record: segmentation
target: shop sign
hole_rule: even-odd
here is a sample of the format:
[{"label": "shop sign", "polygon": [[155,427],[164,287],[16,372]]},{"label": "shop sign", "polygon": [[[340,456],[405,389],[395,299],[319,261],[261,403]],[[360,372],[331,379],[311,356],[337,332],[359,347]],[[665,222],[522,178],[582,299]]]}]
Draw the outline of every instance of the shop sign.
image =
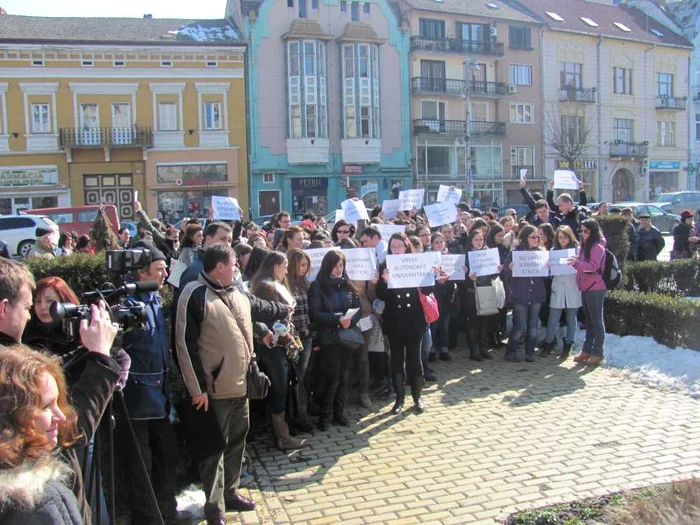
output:
[{"label": "shop sign", "polygon": [[[597,170],[597,160],[593,159],[578,159],[574,161],[574,170]],[[570,169],[570,162],[565,160],[556,160],[556,169]]]},{"label": "shop sign", "polygon": [[344,165],[344,174],[350,175],[355,174],[363,174],[363,169],[362,165]]},{"label": "shop sign", "polygon": [[0,187],[7,187],[37,186],[56,185],[58,182],[58,174],[57,169],[30,169],[26,170],[10,169],[2,169],[0,172]]},{"label": "shop sign", "polygon": [[325,177],[318,177],[314,178],[298,178],[292,179],[292,189],[295,190],[326,189],[327,189],[328,185],[328,179]]},{"label": "shop sign", "polygon": [[681,165],[680,161],[656,160],[651,160],[649,163],[649,168],[652,170],[680,170]]}]

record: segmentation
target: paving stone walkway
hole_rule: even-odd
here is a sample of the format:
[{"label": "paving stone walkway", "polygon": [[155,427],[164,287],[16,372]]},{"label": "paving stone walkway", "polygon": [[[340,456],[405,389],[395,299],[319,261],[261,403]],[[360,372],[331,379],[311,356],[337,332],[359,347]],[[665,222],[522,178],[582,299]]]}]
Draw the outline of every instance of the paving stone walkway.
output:
[{"label": "paving stone walkway", "polygon": [[425,390],[426,412],[418,417],[410,410],[398,417],[387,415],[391,404],[375,402],[372,411],[350,405],[347,415],[357,423],[349,428],[334,426],[327,432],[310,435],[310,448],[288,454],[277,451],[263,434],[252,435],[250,451],[253,456],[256,482],[249,493],[260,504],[257,513],[230,515],[230,522],[276,524],[313,524],[340,523],[344,525],[433,523],[446,524],[497,524],[514,511],[700,475],[700,401],[677,394],[659,391],[624,380],[611,369],[601,368],[592,371],[550,358],[533,363],[510,363],[497,359],[479,364],[468,360],[465,351],[454,352],[454,362],[434,366],[440,380]]}]

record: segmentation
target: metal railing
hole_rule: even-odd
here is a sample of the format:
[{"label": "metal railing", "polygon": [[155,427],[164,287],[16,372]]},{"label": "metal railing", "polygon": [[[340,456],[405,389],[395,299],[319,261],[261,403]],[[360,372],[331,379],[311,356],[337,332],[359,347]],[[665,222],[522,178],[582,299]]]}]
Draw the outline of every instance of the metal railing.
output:
[{"label": "metal railing", "polygon": [[560,89],[560,101],[563,102],[567,101],[587,103],[596,103],[596,88],[577,88],[568,86]]},{"label": "metal railing", "polygon": [[436,133],[451,134],[466,135],[467,129],[466,121],[462,120],[450,120],[428,119],[418,119],[414,121],[414,131],[416,134],[427,133]]},{"label": "metal railing", "polygon": [[115,147],[144,147],[149,148],[153,146],[153,134],[150,128],[134,126],[127,128],[60,128],[60,147],[65,148]]},{"label": "metal railing", "polygon": [[452,38],[432,38],[420,36],[411,37],[411,50],[436,51],[445,52],[466,53],[497,56],[504,56],[504,43],[488,40],[483,41],[477,40],[464,40]]},{"label": "metal railing", "polygon": [[678,97],[666,95],[658,95],[656,98],[656,109],[679,109],[684,110],[687,106],[687,97]]},{"label": "metal railing", "polygon": [[534,172],[534,166],[530,165],[511,165],[511,178],[516,180],[520,179],[520,171],[523,169],[527,169],[527,173],[526,175],[527,179],[535,179]]},{"label": "metal railing", "polygon": [[638,157],[647,156],[648,152],[648,142],[631,142],[615,141],[610,144],[610,157]]},{"label": "metal railing", "polygon": [[478,81],[472,80],[470,83],[470,94],[474,96],[502,96],[506,94],[506,83],[494,82]]},{"label": "metal railing", "polygon": [[506,126],[505,122],[487,121],[471,121],[469,124],[469,135],[473,137],[494,136],[506,136]]},{"label": "metal railing", "polygon": [[459,95],[466,93],[467,89],[467,85],[464,80],[427,77],[412,77],[412,90],[415,92],[452,94]]}]

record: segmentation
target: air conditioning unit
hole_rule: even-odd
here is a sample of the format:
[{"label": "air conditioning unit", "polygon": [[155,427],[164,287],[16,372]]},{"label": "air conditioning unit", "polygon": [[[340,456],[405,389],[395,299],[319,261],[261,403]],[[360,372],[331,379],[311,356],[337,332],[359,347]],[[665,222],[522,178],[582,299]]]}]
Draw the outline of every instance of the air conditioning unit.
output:
[{"label": "air conditioning unit", "polygon": [[495,37],[498,35],[498,31],[497,27],[493,26],[491,26],[490,29],[490,35],[494,37]]},{"label": "air conditioning unit", "polygon": [[649,170],[648,165],[645,165],[643,164],[640,169],[640,172],[642,176],[644,176],[648,175]]},{"label": "air conditioning unit", "polygon": [[648,169],[649,165],[649,160],[646,158],[642,160],[642,167]]},{"label": "air conditioning unit", "polygon": [[508,88],[508,92],[512,94],[517,93],[517,86],[513,84],[509,84]]}]

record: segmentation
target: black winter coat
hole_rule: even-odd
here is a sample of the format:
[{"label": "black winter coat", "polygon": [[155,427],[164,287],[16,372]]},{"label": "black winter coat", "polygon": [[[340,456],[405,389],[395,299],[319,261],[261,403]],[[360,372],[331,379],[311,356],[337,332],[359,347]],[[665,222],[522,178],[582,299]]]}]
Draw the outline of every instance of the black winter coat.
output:
[{"label": "black winter coat", "polygon": [[[334,338],[334,333],[340,326],[340,320],[349,309],[361,307],[360,298],[349,285],[348,279],[343,278],[330,278],[330,287],[323,286],[318,279],[312,283],[309,290],[309,312],[311,320],[319,335],[321,341],[328,341]],[[361,309],[352,317],[351,326],[355,326],[361,317]]]},{"label": "black winter coat", "polygon": [[[376,290],[378,298],[386,303],[382,318],[383,333],[389,336],[408,335],[422,337],[427,327],[425,315],[419,296],[417,288],[388,289],[388,283],[380,277]],[[434,292],[434,287],[421,287],[423,294],[428,295]],[[381,277],[386,267],[386,262],[379,266],[378,272]]]},{"label": "black winter coat", "polygon": [[682,223],[675,226],[673,230],[673,234],[674,240],[673,250],[677,252],[685,251],[686,254],[690,255],[690,247],[689,238],[692,234],[692,229],[688,224]]},{"label": "black winter coat", "polygon": [[658,255],[663,249],[665,245],[665,242],[661,233],[656,227],[651,226],[649,230],[641,228],[637,229],[637,261],[656,261]]}]

